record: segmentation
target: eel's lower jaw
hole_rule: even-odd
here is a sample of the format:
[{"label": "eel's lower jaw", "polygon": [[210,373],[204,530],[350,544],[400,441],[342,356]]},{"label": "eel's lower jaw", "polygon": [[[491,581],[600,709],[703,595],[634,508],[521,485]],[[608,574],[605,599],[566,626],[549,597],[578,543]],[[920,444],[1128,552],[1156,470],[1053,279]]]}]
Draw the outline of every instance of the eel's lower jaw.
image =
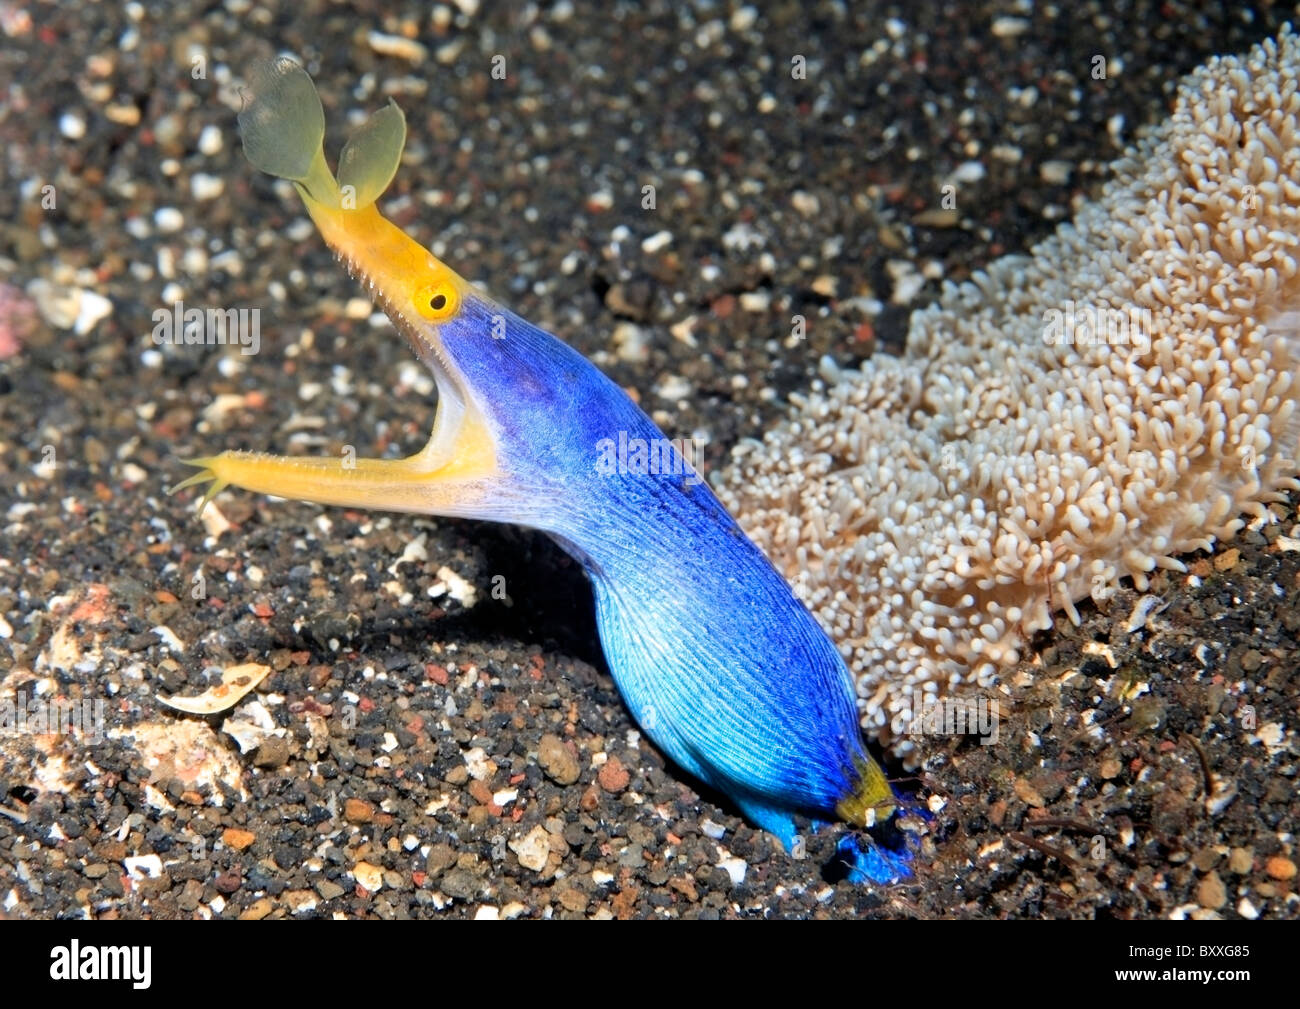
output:
[{"label": "eel's lower jaw", "polygon": [[499,481],[495,442],[477,409],[459,398],[458,391],[450,387],[440,402],[432,434],[422,450],[402,459],[357,458],[350,452],[338,457],[295,457],[236,451],[184,461],[202,470],[172,488],[172,492],[207,483],[203,506],[225,487],[235,487],[287,499],[354,508],[471,517],[481,511],[483,500]]}]

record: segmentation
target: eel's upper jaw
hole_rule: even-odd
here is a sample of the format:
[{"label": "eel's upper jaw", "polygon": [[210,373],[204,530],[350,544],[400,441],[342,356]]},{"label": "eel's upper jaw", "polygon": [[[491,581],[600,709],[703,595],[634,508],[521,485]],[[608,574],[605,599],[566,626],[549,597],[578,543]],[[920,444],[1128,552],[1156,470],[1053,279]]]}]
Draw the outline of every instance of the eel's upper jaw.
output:
[{"label": "eel's upper jaw", "polygon": [[[450,395],[464,403],[467,397],[464,380],[441,349],[436,331],[423,322],[412,317],[408,306],[399,304],[387,286],[358,254],[359,245],[353,242],[346,229],[316,220],[319,229],[336,258],[351,278],[361,284],[366,294],[405,339],[414,354],[435,377],[440,400]],[[312,213],[313,220],[322,212],[318,209]],[[309,197],[303,197],[310,209]],[[383,224],[389,223],[381,217]]]},{"label": "eel's upper jaw", "polygon": [[[362,282],[381,309],[407,341],[413,353],[433,375],[438,393],[437,409],[431,437],[424,450],[433,464],[440,465],[451,461],[463,448],[465,439],[481,438],[486,428],[465,380],[441,350],[436,335],[413,321],[387,299],[362,270],[340,255],[340,259],[352,275]],[[495,455],[495,440],[490,437]]]},{"label": "eel's upper jaw", "polygon": [[324,240],[351,276],[363,285],[367,294],[387,316],[421,362],[431,371],[437,384],[440,402],[435,433],[450,436],[457,428],[450,424],[481,414],[472,390],[458,367],[442,349],[438,324],[419,317],[414,292],[430,285],[460,300],[470,286],[438,259],[381,215],[373,205],[358,210],[340,210],[321,203],[304,193],[304,201]]}]

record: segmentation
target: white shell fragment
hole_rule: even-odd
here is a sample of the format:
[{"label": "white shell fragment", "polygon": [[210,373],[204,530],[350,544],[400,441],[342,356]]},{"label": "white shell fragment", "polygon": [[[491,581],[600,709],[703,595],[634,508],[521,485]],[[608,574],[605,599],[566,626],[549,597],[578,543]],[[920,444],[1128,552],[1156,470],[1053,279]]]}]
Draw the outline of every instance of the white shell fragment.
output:
[{"label": "white shell fragment", "polygon": [[1149,618],[1169,606],[1162,597],[1152,594],[1144,594],[1136,602],[1127,622],[1126,631],[1131,634],[1145,627]]},{"label": "white shell fragment", "polygon": [[221,730],[236,740],[241,752],[245,754],[253,752],[270,736],[276,734],[277,728],[274,718],[260,701],[254,700],[246,704],[223,722]]},{"label": "white shell fragment", "polygon": [[157,695],[159,701],[173,708],[192,714],[208,715],[218,713],[232,708],[270,673],[271,667],[256,663],[247,663],[227,668],[223,673],[222,682],[195,696],[174,696],[169,698]]}]

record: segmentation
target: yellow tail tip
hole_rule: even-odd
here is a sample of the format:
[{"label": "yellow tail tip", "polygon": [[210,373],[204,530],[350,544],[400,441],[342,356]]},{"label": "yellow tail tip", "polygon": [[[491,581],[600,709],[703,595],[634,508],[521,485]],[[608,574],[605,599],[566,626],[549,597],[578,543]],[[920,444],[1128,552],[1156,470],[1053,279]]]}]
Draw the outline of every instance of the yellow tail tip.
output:
[{"label": "yellow tail tip", "polygon": [[841,800],[836,807],[837,815],[845,822],[858,826],[871,826],[877,821],[886,819],[895,811],[897,800],[881,768],[869,756],[857,763],[858,783],[853,793]]}]

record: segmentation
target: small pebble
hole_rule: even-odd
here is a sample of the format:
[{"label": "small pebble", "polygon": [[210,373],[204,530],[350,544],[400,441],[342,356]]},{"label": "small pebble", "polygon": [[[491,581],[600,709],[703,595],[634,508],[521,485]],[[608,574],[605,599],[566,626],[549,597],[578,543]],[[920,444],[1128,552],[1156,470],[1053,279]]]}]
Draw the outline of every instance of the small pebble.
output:
[{"label": "small pebble", "polygon": [[1063,185],[1068,182],[1073,168],[1071,163],[1059,160],[1051,160],[1041,163],[1039,170],[1040,178],[1046,183],[1054,185]]},{"label": "small pebble", "polygon": [[539,824],[522,837],[510,842],[509,847],[517,856],[521,865],[535,872],[541,872],[546,866],[550,853],[549,833]]},{"label": "small pebble", "polygon": [[162,873],[163,867],[160,857],[155,854],[128,857],[123,860],[123,865],[128,875],[134,880],[140,880],[159,877]]},{"label": "small pebble", "polygon": [[748,864],[745,860],[737,857],[732,856],[721,859],[717,865],[726,872],[730,879],[733,886],[738,886],[744,882]]},{"label": "small pebble", "polygon": [[160,207],[154,213],[154,226],[161,233],[173,233],[180,230],[184,225],[184,215],[176,207]]},{"label": "small pebble", "polygon": [[1227,901],[1227,892],[1223,882],[1217,872],[1210,872],[1201,882],[1197,890],[1197,899],[1201,906],[1211,909],[1221,908]]},{"label": "small pebble", "polygon": [[1227,549],[1213,558],[1213,562],[1215,569],[1221,572],[1227,571],[1236,566],[1240,558],[1240,550],[1236,547]]},{"label": "small pebble", "polygon": [[191,179],[190,183],[191,193],[195,200],[201,202],[213,200],[221,196],[224,191],[225,182],[221,177],[204,173],[196,173]]},{"label": "small pebble", "polygon": [[659,252],[671,244],[673,240],[673,236],[671,232],[664,230],[650,236],[643,240],[642,245],[642,250],[649,254],[654,254]]},{"label": "small pebble", "polygon": [[323,900],[332,900],[342,896],[345,892],[344,888],[329,880],[323,880],[317,883],[316,888],[317,892]]},{"label": "small pebble", "polygon": [[367,862],[360,861],[353,868],[353,876],[357,883],[372,894],[376,893],[384,886],[384,874],[381,868]]},{"label": "small pebble", "polygon": [[1268,876],[1278,881],[1288,881],[1294,879],[1297,874],[1297,865],[1290,859],[1281,855],[1270,857],[1265,864],[1265,870]]},{"label": "small pebble", "polygon": [[212,157],[221,152],[224,144],[224,136],[222,130],[213,124],[208,124],[201,130],[197,144],[199,151],[206,156]]},{"label": "small pebble", "polygon": [[681,376],[673,375],[668,375],[656,387],[656,395],[665,400],[674,401],[685,399],[692,395],[694,387],[690,382]]},{"label": "small pebble", "polygon": [[806,218],[813,218],[819,215],[821,210],[820,201],[815,195],[802,190],[797,190],[792,194],[791,203],[795,210],[802,216]]},{"label": "small pebble", "polygon": [[627,788],[631,776],[617,756],[612,756],[600,769],[597,777],[600,785],[606,792],[617,793]]},{"label": "small pebble", "polygon": [[650,359],[649,336],[646,330],[636,324],[624,321],[615,326],[612,337],[619,359],[632,364],[644,364]]},{"label": "small pebble", "polygon": [[539,744],[538,759],[544,773],[558,784],[566,786],[576,783],[580,775],[580,766],[577,759],[559,737],[553,734],[545,734]]},{"label": "small pebble", "polygon": [[86,132],[86,122],[79,114],[68,112],[60,116],[58,124],[60,133],[68,139],[78,140],[84,137]]},{"label": "small pebble", "polygon": [[401,36],[372,31],[367,34],[367,42],[374,51],[382,55],[395,57],[406,60],[415,65],[422,63],[427,57],[427,48],[418,42]]},{"label": "small pebble", "polygon": [[234,827],[223,830],[222,841],[228,847],[237,851],[242,851],[249,847],[256,839],[256,835],[250,831]]}]

